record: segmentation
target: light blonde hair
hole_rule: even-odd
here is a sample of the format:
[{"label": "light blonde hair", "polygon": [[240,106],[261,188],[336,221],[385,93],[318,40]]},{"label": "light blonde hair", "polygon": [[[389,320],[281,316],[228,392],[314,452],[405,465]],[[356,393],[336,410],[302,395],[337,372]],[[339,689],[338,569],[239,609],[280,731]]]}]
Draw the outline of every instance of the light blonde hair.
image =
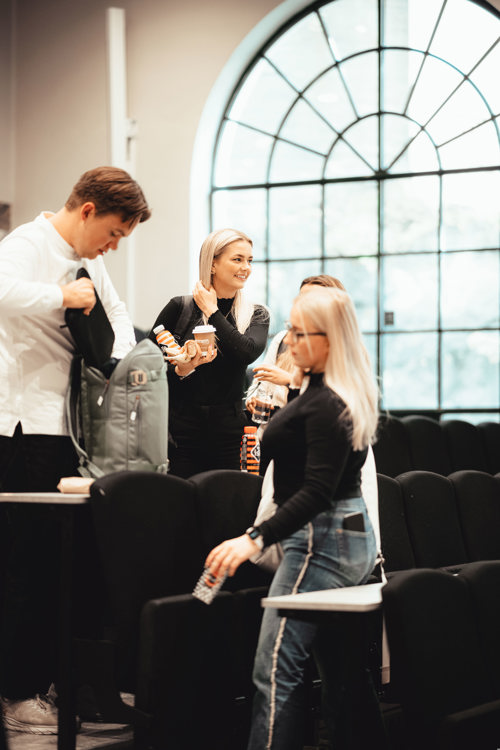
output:
[{"label": "light blonde hair", "polygon": [[307,323],[328,336],[329,346],[324,375],[325,384],[341,397],[345,403],[352,422],[352,445],[355,450],[366,448],[374,438],[377,426],[378,414],[378,388],[370,364],[368,353],[363,342],[352,300],[346,292],[336,288],[320,288],[313,294],[301,294],[294,300],[294,308],[298,315],[307,318]]},{"label": "light blonde hair", "polygon": [[[229,245],[234,242],[240,240],[247,241],[253,248],[253,242],[247,235],[240,231],[229,228],[212,231],[206,238],[201,247],[199,259],[199,275],[201,281],[208,290],[212,285],[212,267],[214,259],[220,256]],[[246,299],[241,290],[237,290],[233,302],[231,310],[235,320],[237,329],[240,333],[244,333],[249,325],[255,310],[255,305]],[[203,315],[204,324],[207,322],[206,316]]]},{"label": "light blonde hair", "polygon": [[[319,286],[320,287],[334,287],[345,291],[345,288],[341,281],[334,277],[327,274],[321,274],[304,278],[300,285],[300,292],[303,292],[305,287]],[[286,371],[291,373],[295,365],[293,358],[287,346],[278,356],[275,365]]]}]

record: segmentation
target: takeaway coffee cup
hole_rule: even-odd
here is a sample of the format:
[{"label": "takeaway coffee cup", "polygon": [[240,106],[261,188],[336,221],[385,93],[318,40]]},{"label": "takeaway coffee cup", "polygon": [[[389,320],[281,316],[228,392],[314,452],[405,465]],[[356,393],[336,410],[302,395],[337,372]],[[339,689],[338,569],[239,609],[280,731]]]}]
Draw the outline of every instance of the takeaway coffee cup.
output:
[{"label": "takeaway coffee cup", "polygon": [[203,356],[207,356],[209,346],[215,347],[215,327],[211,325],[199,325],[194,328],[192,332],[195,340],[199,343]]}]

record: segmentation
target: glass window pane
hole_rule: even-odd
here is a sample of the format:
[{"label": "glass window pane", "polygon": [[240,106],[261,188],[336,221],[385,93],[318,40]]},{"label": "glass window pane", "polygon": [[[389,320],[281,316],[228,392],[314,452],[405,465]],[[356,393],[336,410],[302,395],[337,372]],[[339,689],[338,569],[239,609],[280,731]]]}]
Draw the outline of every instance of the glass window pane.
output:
[{"label": "glass window pane", "polygon": [[494,124],[489,122],[484,125],[440,147],[439,152],[443,169],[461,169],[483,166],[492,166],[500,163],[500,145]]},{"label": "glass window pane", "polygon": [[339,138],[335,143],[330,156],[328,160],[325,172],[325,176],[328,180],[340,177],[351,177],[356,176],[360,177],[373,174],[373,169],[355,153],[352,147]]},{"label": "glass window pane", "polygon": [[359,324],[361,329],[366,332],[377,330],[377,258],[362,257],[354,259],[348,258],[340,258],[328,260],[325,264],[325,272],[337,278],[342,282],[353,301],[355,306]]},{"label": "glass window pane", "polygon": [[285,321],[289,319],[292,304],[299,291],[302,280],[307,277],[321,273],[321,265],[319,260],[301,260],[294,262],[278,262],[269,264],[269,302],[271,309],[271,333],[275,333],[284,328]]},{"label": "glass window pane", "polygon": [[352,146],[356,153],[368,163],[375,172],[378,168],[379,156],[379,119],[376,115],[360,120],[356,123],[345,132],[344,138],[347,143]]},{"label": "glass window pane", "polygon": [[441,311],[443,328],[453,328],[496,327],[500,325],[499,316],[499,268],[500,258],[499,251],[480,251],[476,252],[443,254],[441,267],[442,273]]},{"label": "glass window pane", "polygon": [[269,196],[269,258],[280,258],[321,257],[321,186],[298,186],[296,187],[271,188]]},{"label": "glass window pane", "polygon": [[457,419],[466,421],[472,424],[478,424],[485,421],[498,423],[500,421],[500,417],[498,413],[486,412],[471,412],[467,413],[459,412],[456,413],[450,412],[445,414],[442,418],[448,420],[453,420]]},{"label": "glass window pane", "polygon": [[389,170],[391,174],[414,172],[418,172],[431,171],[440,169],[440,165],[438,159],[438,153],[435,146],[427,134],[423,131],[411,142],[409,146],[394,162]]},{"label": "glass window pane", "polygon": [[378,111],[378,53],[370,52],[350,59],[342,63],[339,67],[341,73],[349,90],[356,112],[359,117]]},{"label": "glass window pane", "polygon": [[[327,40],[316,13],[312,13],[293,26],[278,39],[266,53],[267,57],[276,65],[298,90],[302,90],[327,67],[333,64],[334,60]],[[299,49],[301,54],[296,54]]]},{"label": "glass window pane", "polygon": [[376,375],[377,373],[377,337],[375,334],[371,334],[363,333],[363,342],[367,349],[373,373]]},{"label": "glass window pane", "polygon": [[253,302],[258,303],[266,304],[267,297],[266,293],[267,289],[267,284],[266,280],[267,276],[267,264],[262,262],[254,262],[252,265],[252,272],[245,286],[245,296]]},{"label": "glass window pane", "polygon": [[497,248],[499,243],[500,223],[500,216],[498,196],[500,195],[500,172],[486,172],[482,173],[452,174],[443,176],[442,183],[443,214],[442,219],[442,249],[447,250],[460,249]]},{"label": "glass window pane", "polygon": [[296,97],[296,92],[276,71],[265,59],[261,59],[249,75],[238,94],[229,112],[230,118],[274,134],[277,130],[285,113]]},{"label": "glass window pane", "polygon": [[217,228],[226,227],[231,227],[242,231],[252,239],[254,260],[262,259],[264,255],[266,234],[266,191],[262,189],[248,190],[226,190],[216,191],[212,197],[212,225]]},{"label": "glass window pane", "polygon": [[222,134],[217,150],[215,173],[215,182],[216,186],[239,185],[245,185],[266,182],[269,157],[274,138],[269,137],[228,121],[224,126]]},{"label": "glass window pane", "polygon": [[304,96],[332,125],[339,132],[352,123],[355,118],[354,111],[347,95],[345,87],[340,77],[338,69],[336,68],[328,71],[305,92]]},{"label": "glass window pane", "polygon": [[491,109],[495,113],[500,112],[500,88],[498,80],[498,72],[500,69],[500,43],[497,43],[471,75],[470,79],[479,89],[487,101]]},{"label": "glass window pane", "polygon": [[384,15],[383,34],[383,42],[385,46],[407,46],[415,49],[426,50],[430,40],[440,11],[444,0],[426,0],[424,13],[422,6],[422,0],[383,0]]},{"label": "glass window pane", "polygon": [[382,196],[382,244],[384,252],[393,253],[412,251],[436,251],[438,247],[439,209],[439,177],[425,176],[384,181]]},{"label": "glass window pane", "polygon": [[292,108],[290,113],[287,117],[280,133],[280,137],[324,154],[328,153],[336,136],[333,130],[306,103],[301,100]]},{"label": "glass window pane", "polygon": [[271,162],[270,182],[292,182],[302,180],[318,180],[322,178],[325,160],[324,158],[310,151],[279,141],[274,150]]},{"label": "glass window pane", "polygon": [[423,126],[464,78],[459,73],[444,62],[428,57],[425,62],[411,97],[407,111],[408,115]]},{"label": "glass window pane", "polygon": [[377,253],[378,247],[378,196],[377,183],[373,181],[345,183],[327,185],[325,189],[325,247],[326,255],[333,256],[368,255]]},{"label": "glass window pane", "polygon": [[378,46],[378,14],[377,3],[364,0],[337,0],[322,7],[319,11],[327,30],[330,42],[337,60],[342,59],[357,52]]},{"label": "glass window pane", "polygon": [[383,409],[434,409],[438,407],[437,384],[437,334],[425,333],[406,333],[402,334],[383,334],[381,338],[381,368],[383,388]]},{"label": "glass window pane", "polygon": [[442,335],[442,383],[443,391],[442,404],[444,408],[497,408],[499,404],[499,332],[476,331],[467,333],[459,332],[447,332]]},{"label": "glass window pane", "polygon": [[500,24],[491,13],[486,12],[473,2],[469,0],[453,0],[455,1],[446,5],[430,49],[431,53],[448,61],[467,74],[484,53],[487,48],[496,40],[500,32]]},{"label": "glass window pane", "polygon": [[420,53],[403,50],[388,50],[383,53],[382,60],[384,84],[382,92],[382,108],[387,111],[398,112],[404,112],[412,86],[416,78],[424,56]]},{"label": "glass window pane", "polygon": [[489,112],[482,99],[475,89],[465,81],[434,118],[427,124],[426,129],[436,143],[440,144],[487,120],[490,116]]},{"label": "glass window pane", "polygon": [[382,149],[381,160],[384,169],[397,159],[401,153],[409,143],[417,134],[419,130],[418,126],[410,120],[403,117],[392,115],[386,115],[381,118]]},{"label": "glass window pane", "polygon": [[382,258],[382,303],[383,307],[381,311],[382,327],[386,330],[394,329],[401,330],[415,330],[436,329],[438,322],[438,270],[437,255],[415,255],[386,257]]}]

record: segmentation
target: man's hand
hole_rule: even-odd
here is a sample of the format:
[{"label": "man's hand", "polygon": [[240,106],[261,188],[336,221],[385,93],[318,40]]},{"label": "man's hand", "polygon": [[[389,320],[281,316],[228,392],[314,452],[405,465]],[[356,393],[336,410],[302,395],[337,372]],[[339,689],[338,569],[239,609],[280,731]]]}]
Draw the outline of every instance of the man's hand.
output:
[{"label": "man's hand", "polygon": [[92,280],[88,278],[81,278],[65,285],[61,285],[63,296],[63,307],[68,308],[83,309],[85,315],[89,315],[96,302],[94,287]]}]

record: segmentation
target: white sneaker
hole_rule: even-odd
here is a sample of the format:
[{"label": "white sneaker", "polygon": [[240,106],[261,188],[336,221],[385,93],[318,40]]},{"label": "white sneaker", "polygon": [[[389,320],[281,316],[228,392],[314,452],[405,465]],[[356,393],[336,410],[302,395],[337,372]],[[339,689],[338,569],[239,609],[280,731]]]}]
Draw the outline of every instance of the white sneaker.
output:
[{"label": "white sneaker", "polygon": [[3,720],[5,728],[15,731],[40,735],[57,734],[58,728],[58,712],[53,702],[46,696],[38,694],[33,698],[22,700],[12,700],[5,698],[1,698],[3,716]]}]

